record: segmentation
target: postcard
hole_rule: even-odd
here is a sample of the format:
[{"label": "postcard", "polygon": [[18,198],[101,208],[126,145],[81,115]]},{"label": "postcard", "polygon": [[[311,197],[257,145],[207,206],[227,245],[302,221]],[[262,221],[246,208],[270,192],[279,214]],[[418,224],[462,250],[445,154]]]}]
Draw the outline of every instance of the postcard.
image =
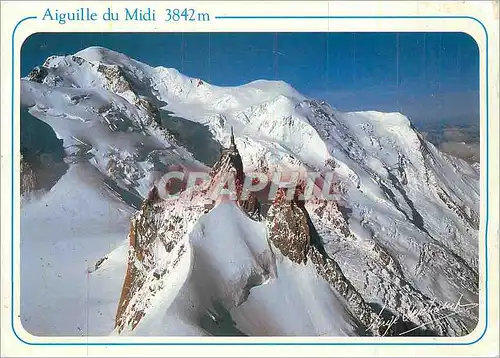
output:
[{"label": "postcard", "polygon": [[2,234],[2,356],[288,356],[498,356],[498,195],[499,5],[493,1],[389,1],[385,2],[335,1],[62,2],[2,2]]}]

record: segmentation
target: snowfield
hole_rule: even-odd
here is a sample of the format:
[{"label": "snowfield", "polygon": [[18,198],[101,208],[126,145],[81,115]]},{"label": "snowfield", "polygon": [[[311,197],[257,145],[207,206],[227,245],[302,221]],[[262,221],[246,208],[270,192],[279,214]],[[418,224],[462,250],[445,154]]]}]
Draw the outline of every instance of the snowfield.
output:
[{"label": "snowfield", "polygon": [[[72,165],[68,171],[49,192],[39,197],[25,198],[21,211],[21,300],[22,324],[29,332],[36,335],[72,335],[105,334],[113,329],[112,321],[115,315],[123,276],[125,272],[127,252],[126,234],[133,209],[119,200],[104,184],[102,174],[88,163]],[[108,257],[102,270],[94,271],[96,262],[106,256]]]},{"label": "snowfield", "polygon": [[[379,313],[381,307],[395,316],[405,316],[430,302],[472,304],[478,303],[479,167],[441,152],[421,136],[407,117],[399,113],[361,112],[341,113],[326,103],[307,98],[284,82],[258,80],[238,87],[218,87],[168,68],[148,66],[124,55],[99,47],[92,47],[69,56],[52,56],[21,81],[21,108],[50,126],[63,145],[68,168],[51,187],[36,187],[22,194],[21,219],[21,320],[25,329],[34,335],[151,335],[352,336],[366,334],[366,325],[360,321],[358,307]],[[155,260],[161,260],[167,273],[159,278],[148,272],[145,285],[132,299],[144,311],[137,325],[118,331],[114,323],[127,269],[131,221],[153,185],[170,166],[196,167],[206,171],[213,165],[221,147],[228,147],[231,126],[245,170],[292,168],[334,172],[340,197],[334,205],[308,202],[305,206],[316,233],[326,254],[366,305],[358,306],[321,275],[312,255],[305,263],[296,263],[280,251],[271,240],[265,221],[254,221],[234,202],[221,202],[208,212],[189,216],[192,224],[182,228],[167,249],[154,237],[158,231],[145,229],[156,243]],[[478,321],[477,307],[456,311],[452,318],[425,327],[427,334],[456,336],[471,333]],[[157,229],[166,231],[173,213],[166,209],[154,219]],[[430,318],[424,315],[411,321],[416,326]],[[33,148],[30,137],[20,147]],[[40,157],[41,149],[31,157]]]}]

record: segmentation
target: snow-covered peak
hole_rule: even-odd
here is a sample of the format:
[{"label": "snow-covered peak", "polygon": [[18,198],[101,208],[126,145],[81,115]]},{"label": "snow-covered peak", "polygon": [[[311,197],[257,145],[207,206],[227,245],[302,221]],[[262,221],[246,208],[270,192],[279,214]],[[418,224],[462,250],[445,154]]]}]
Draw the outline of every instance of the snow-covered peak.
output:
[{"label": "snow-covered peak", "polygon": [[137,62],[124,54],[102,47],[98,46],[92,46],[81,50],[74,54],[76,56],[81,57],[89,61],[101,62],[106,63],[110,62],[115,63],[120,63],[124,64],[127,62]]},{"label": "snow-covered peak", "polygon": [[[157,67],[154,72],[152,82],[158,96],[168,102],[170,101],[174,102],[179,101],[178,105],[196,104],[206,111],[214,113],[225,113],[238,110],[243,110],[251,106],[287,97],[297,101],[304,99],[302,95],[289,85],[281,81],[272,81],[260,80],[237,86],[229,86],[225,87],[213,85],[202,79],[185,76],[175,69],[161,67]],[[171,108],[182,110],[173,104]]]},{"label": "snow-covered peak", "polygon": [[104,64],[113,65],[118,65],[124,68],[131,68],[136,67],[148,72],[153,68],[146,64],[142,63],[127,56],[121,53],[102,47],[97,46],[93,46],[82,50],[74,54],[74,56],[80,57],[88,61],[93,62],[99,62]]},{"label": "snow-covered peak", "polygon": [[[101,47],[96,46],[87,48],[69,56],[51,56],[44,62],[44,67],[51,68],[64,67],[73,69],[66,72],[72,73],[80,66],[98,67],[98,65],[118,66],[126,73],[142,81],[147,77],[161,99],[166,100],[172,97],[192,102],[209,103],[217,110],[240,109],[281,96],[289,97],[298,100],[306,98],[288,84],[282,81],[257,80],[239,86],[223,87],[210,84],[206,80],[187,76],[175,69],[160,66],[155,68],[140,62],[120,53]],[[79,86],[89,85],[92,81],[78,83]]]}]

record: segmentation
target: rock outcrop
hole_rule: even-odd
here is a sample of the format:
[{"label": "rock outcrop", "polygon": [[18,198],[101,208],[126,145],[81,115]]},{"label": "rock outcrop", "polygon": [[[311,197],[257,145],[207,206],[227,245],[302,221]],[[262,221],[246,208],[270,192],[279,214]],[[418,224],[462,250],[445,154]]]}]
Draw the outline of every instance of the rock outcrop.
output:
[{"label": "rock outcrop", "polygon": [[269,238],[280,251],[284,255],[294,262],[299,263],[306,263],[310,244],[310,238],[307,220],[301,207],[293,200],[286,200],[284,190],[280,188],[277,193],[277,197],[267,214],[266,221],[269,233]]},{"label": "rock outcrop", "polygon": [[129,254],[127,270],[116,315],[115,327],[119,333],[128,327],[133,330],[142,318],[150,304],[151,299],[159,289],[163,288],[158,279],[176,267],[179,259],[184,251],[184,247],[177,245],[189,229],[189,225],[195,222],[202,213],[202,207],[195,204],[181,208],[159,199],[157,187],[153,187],[143,204],[140,211],[132,218],[129,235]]},{"label": "rock outcrop", "polygon": [[25,161],[21,153],[20,164],[20,172],[21,194],[27,193],[31,191],[36,187],[37,181],[36,176],[30,164],[26,160]]},{"label": "rock outcrop", "polygon": [[230,147],[222,149],[220,159],[215,163],[210,172],[211,182],[207,191],[207,193],[211,193],[220,189],[220,186],[226,183],[227,187],[227,180],[234,180],[236,200],[237,200],[240,207],[253,219],[259,221],[262,219],[261,214],[261,204],[254,192],[250,192],[245,195],[242,195],[242,187],[245,180],[245,176],[242,159],[236,145],[232,127],[231,130]]},{"label": "rock outcrop", "polygon": [[48,69],[43,66],[37,66],[28,74],[27,78],[31,81],[37,82],[38,83],[42,83],[45,78],[48,74]]},{"label": "rock outcrop", "polygon": [[391,333],[392,329],[386,324],[374,324],[378,319],[377,313],[364,300],[344,275],[337,263],[326,254],[319,236],[311,221],[303,203],[295,199],[286,200],[286,192],[284,188],[280,188],[273,204],[269,210],[266,219],[269,232],[269,239],[280,252],[294,262],[300,264],[305,264],[310,260],[314,265],[319,276],[326,280],[332,288],[336,291],[347,301],[352,312],[359,321],[361,326],[365,327],[365,332],[360,332],[364,334],[382,335],[387,332]]}]

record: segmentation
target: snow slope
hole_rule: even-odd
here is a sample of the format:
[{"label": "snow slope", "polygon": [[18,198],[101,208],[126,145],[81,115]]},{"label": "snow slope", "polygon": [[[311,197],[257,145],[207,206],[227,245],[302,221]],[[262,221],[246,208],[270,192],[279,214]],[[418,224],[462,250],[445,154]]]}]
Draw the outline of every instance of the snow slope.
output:
[{"label": "snow slope", "polygon": [[[132,208],[117,198],[103,182],[103,176],[87,162],[71,166],[52,189],[39,197],[35,196],[24,198],[21,210],[21,319],[24,328],[34,335],[72,335],[105,334],[112,330],[114,317],[125,270],[128,245],[125,240]],[[107,256],[104,269],[94,272],[96,262]]]},{"label": "snow slope", "polygon": [[[284,82],[258,80],[238,87],[219,87],[160,66],[155,68],[104,48],[92,47],[69,56],[53,56],[21,82],[21,102],[31,115],[49,124],[63,143],[69,170],[46,194],[28,200],[22,205],[22,285],[24,294],[21,316],[30,332],[41,334],[79,334],[86,331],[102,334],[111,332],[126,263],[126,247],[119,247],[127,237],[130,217],[153,184],[170,165],[195,166],[204,170],[210,165],[192,143],[202,136],[208,143],[205,151],[217,158],[216,145],[227,146],[232,126],[245,169],[264,168],[270,171],[282,167],[324,171],[334,170],[339,197],[337,204],[307,203],[306,208],[326,252],[338,265],[349,282],[368,304],[401,316],[433,300],[445,303],[476,303],[478,297],[479,170],[474,166],[441,152],[423,139],[404,115],[397,113],[362,112],[342,113],[322,102],[306,98]],[[219,300],[237,325],[229,330],[254,335],[352,335],[358,327],[352,322],[352,308],[316,274],[309,262],[301,266],[278,254],[272,266],[275,277],[263,277],[267,248],[262,225],[240,217],[237,207],[221,204],[200,219],[184,237],[186,253],[177,252],[178,266],[161,282],[171,289],[163,290],[137,327],[127,334],[220,334],[215,330],[201,327],[208,310],[217,310]],[[91,284],[106,287],[101,296],[89,297],[96,305],[87,326],[81,308],[86,302],[88,273],[69,262],[86,265],[113,251],[101,267],[89,275]],[[446,322],[431,329],[442,335],[462,335],[473,329],[477,321],[477,310],[457,313],[459,323]],[[233,282],[241,279],[240,285],[256,275],[260,282],[242,302],[241,288]],[[57,270],[43,268],[48,257]],[[37,312],[42,305],[50,313],[42,317]],[[306,293],[312,290],[318,298],[312,301]],[[70,290],[73,296],[60,295],[60,290]],[[196,303],[194,308],[184,306],[189,299]],[[57,277],[67,270],[67,281]],[[202,300],[199,291],[211,293]],[[57,218],[58,227],[48,224]],[[188,137],[188,128],[196,133]]]}]

